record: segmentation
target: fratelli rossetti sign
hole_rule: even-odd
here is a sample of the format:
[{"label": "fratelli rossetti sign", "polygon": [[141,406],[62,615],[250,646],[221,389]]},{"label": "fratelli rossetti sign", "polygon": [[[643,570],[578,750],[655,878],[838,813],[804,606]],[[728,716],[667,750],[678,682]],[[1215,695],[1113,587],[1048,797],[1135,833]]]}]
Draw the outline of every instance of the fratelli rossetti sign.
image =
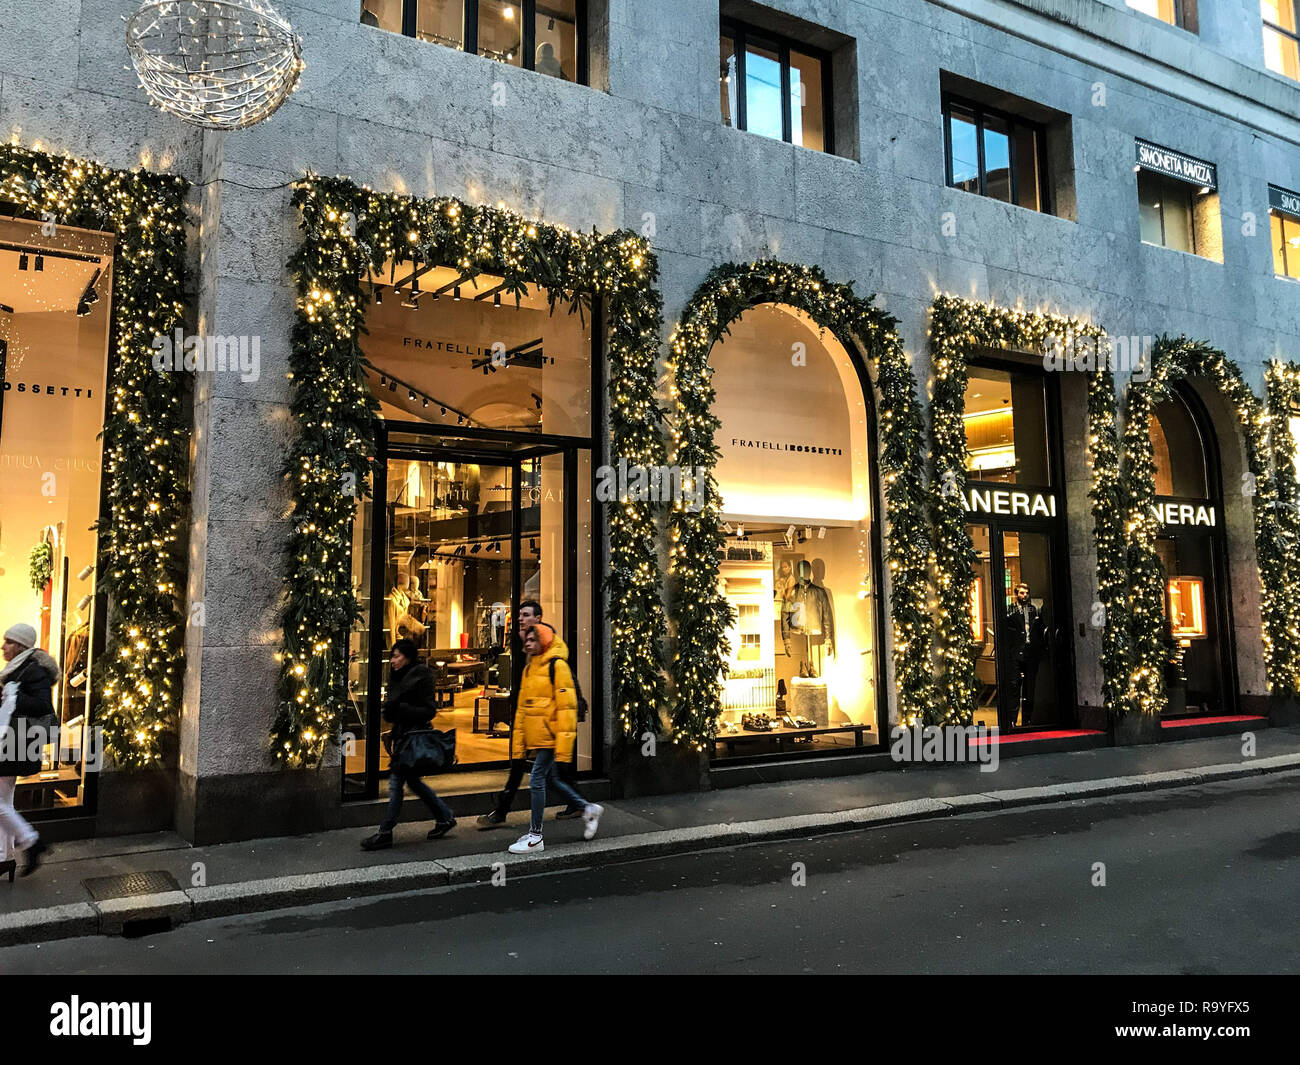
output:
[{"label": "fratelli rossetti sign", "polygon": [[845,452],[841,448],[783,441],[759,440],[731,437],[731,444],[732,448],[767,450],[815,455],[826,455],[839,456]]},{"label": "fratelli rossetti sign", "polygon": [[1136,143],[1136,160],[1139,167],[1192,184],[1213,190],[1217,189],[1217,175],[1215,165],[1138,139]]}]

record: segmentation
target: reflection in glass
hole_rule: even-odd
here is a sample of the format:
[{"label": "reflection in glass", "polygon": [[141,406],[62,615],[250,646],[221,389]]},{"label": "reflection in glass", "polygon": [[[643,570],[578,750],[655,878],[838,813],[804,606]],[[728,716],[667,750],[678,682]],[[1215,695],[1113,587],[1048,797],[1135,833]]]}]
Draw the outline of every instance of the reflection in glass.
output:
[{"label": "reflection in glass", "polygon": [[950,110],[949,124],[952,165],[950,184],[969,192],[980,193],[977,129],[973,112],[959,105],[953,105]]},{"label": "reflection in glass", "polygon": [[1300,280],[1300,220],[1272,211],[1270,221],[1274,266],[1276,275]]},{"label": "reflection in glass", "polygon": [[1041,375],[971,366],[968,375],[964,415],[967,450],[966,466],[971,480],[1049,486],[1052,482],[1047,441],[1046,383]]},{"label": "reflection in glass", "polygon": [[777,51],[748,43],[745,51],[746,77],[746,127],[748,131],[779,140],[783,139],[783,128],[781,98],[781,68]]},{"label": "reflection in glass", "polygon": [[[403,0],[360,0],[360,24],[383,29],[390,32],[402,33]],[[460,0],[456,0],[458,8]]]},{"label": "reflection in glass", "polygon": [[1189,185],[1146,170],[1140,170],[1137,175],[1141,237],[1144,242],[1191,253],[1195,252],[1193,232],[1193,188]]},{"label": "reflection in glass", "polygon": [[735,128],[739,126],[738,109],[738,77],[734,39],[724,34],[720,41],[720,58],[719,77],[722,119],[724,125]]},{"label": "reflection in glass", "polygon": [[1176,395],[1171,399],[1155,404],[1149,424],[1155,469],[1155,490],[1157,495],[1204,499],[1209,497],[1205,444],[1193,415],[1181,397]]},{"label": "reflection in glass", "polygon": [[416,36],[420,39],[459,49],[464,47],[463,21],[463,0],[419,0],[416,9]]},{"label": "reflection in glass", "polygon": [[988,197],[1012,203],[1010,159],[1010,136],[1008,123],[998,116],[985,115],[983,132],[984,142],[985,187]]},{"label": "reflection in glass", "polygon": [[1166,579],[1165,611],[1168,654],[1165,673],[1165,683],[1168,702],[1165,715],[1222,713],[1225,695],[1218,615],[1219,606],[1214,575],[1215,537],[1202,531],[1183,530],[1178,536],[1161,536],[1155,545]]}]

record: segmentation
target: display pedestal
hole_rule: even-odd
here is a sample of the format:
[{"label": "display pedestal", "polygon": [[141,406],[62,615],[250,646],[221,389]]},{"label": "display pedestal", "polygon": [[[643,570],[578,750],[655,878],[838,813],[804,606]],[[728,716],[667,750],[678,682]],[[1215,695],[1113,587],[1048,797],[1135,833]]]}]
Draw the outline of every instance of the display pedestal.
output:
[{"label": "display pedestal", "polygon": [[791,692],[790,709],[793,715],[800,716],[813,720],[817,727],[829,727],[829,704],[827,683],[824,679],[794,677],[791,681]]}]

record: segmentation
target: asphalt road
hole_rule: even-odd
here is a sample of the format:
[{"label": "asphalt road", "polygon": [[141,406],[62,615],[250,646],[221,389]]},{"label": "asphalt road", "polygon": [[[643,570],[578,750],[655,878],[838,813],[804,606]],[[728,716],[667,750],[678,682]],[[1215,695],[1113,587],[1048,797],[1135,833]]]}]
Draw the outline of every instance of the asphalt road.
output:
[{"label": "asphalt road", "polygon": [[[1300,846],[1300,777],[1293,775],[931,821],[519,879],[506,884],[419,892],[197,923],[141,939],[87,938],[0,950],[0,972],[9,973],[588,973],[1300,973]],[[806,871],[806,884],[795,885],[797,863]]]}]

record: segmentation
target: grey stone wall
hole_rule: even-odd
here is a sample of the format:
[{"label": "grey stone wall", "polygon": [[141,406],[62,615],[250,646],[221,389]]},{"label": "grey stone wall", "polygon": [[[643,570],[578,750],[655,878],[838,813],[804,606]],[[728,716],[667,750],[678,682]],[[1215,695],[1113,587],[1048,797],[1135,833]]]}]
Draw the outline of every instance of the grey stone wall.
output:
[{"label": "grey stone wall", "polygon": [[[1263,70],[1257,11],[1248,0],[1200,0],[1200,37],[1132,12],[1119,0],[772,0],[772,9],[851,39],[835,68],[856,71],[855,83],[836,86],[856,101],[855,160],[823,155],[722,127],[718,98],[716,0],[592,0],[592,87],[571,85],[360,25],[356,0],[274,0],[304,39],[307,67],[300,90],[273,118],[255,129],[224,136],[201,134],[146,106],[124,52],[121,17],[135,10],[134,0],[0,0],[0,136],[125,167],[146,165],[210,183],[194,193],[200,274],[194,313],[202,330],[262,337],[262,378],[250,386],[227,374],[199,381],[196,393],[190,599],[206,606],[206,625],[191,628],[181,751],[183,777],[242,777],[271,769],[264,742],[274,706],[276,616],[287,494],[277,472],[289,432],[287,351],[294,304],[285,265],[298,239],[287,184],[306,170],[343,173],[381,189],[505,203],[525,214],[582,228],[642,227],[653,213],[668,327],[713,264],[768,255],[821,266],[835,280],[853,280],[897,317],[918,377],[925,381],[927,307],[937,292],[1090,316],[1122,334],[1186,333],[1221,346],[1239,362],[1258,391],[1267,358],[1300,358],[1300,286],[1273,278],[1267,226],[1267,182],[1300,189],[1300,86]],[[945,70],[1070,114],[1077,221],[1037,214],[944,187],[939,72]],[[1134,136],[1209,159],[1219,165],[1224,263],[1140,244],[1133,164]],[[1083,464],[1076,449],[1067,476],[1076,637],[1095,583]],[[1234,605],[1243,645],[1252,641],[1248,533],[1244,520],[1233,526]],[[1090,626],[1077,645],[1079,702],[1098,702],[1097,642]],[[1082,389],[1066,382],[1066,424],[1078,448]],[[1260,691],[1258,653],[1240,648],[1242,691]]]}]

